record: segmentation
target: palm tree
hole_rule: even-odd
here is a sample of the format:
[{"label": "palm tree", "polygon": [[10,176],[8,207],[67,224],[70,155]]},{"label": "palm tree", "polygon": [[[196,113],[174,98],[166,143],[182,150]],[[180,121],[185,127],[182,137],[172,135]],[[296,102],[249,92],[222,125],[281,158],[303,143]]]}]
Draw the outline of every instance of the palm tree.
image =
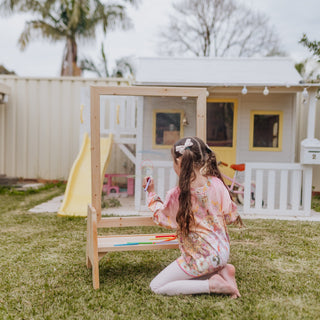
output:
[{"label": "palm tree", "polygon": [[131,21],[127,15],[124,3],[137,4],[139,0],[124,0],[105,4],[98,0],[48,0],[44,1],[40,0],[3,0],[0,9],[1,10],[8,13],[16,12],[30,12],[37,15],[38,19],[27,21],[18,41],[20,45],[21,50],[24,50],[31,40],[41,38],[47,39],[54,42],[59,41],[65,41],[65,45],[61,68],[61,76],[71,76],[80,75],[81,71],[77,64],[78,51],[77,44],[79,40],[91,40],[95,38],[96,28],[99,24],[102,26],[104,34],[109,30],[119,27],[125,29],[131,27]]},{"label": "palm tree", "polygon": [[81,59],[80,63],[80,67],[82,71],[86,70],[91,72],[95,74],[99,77],[119,77],[134,76],[135,71],[131,61],[130,62],[130,57],[123,57],[115,61],[115,66],[112,72],[109,71],[107,57],[104,47],[103,43],[101,43],[100,56],[97,64],[93,60],[93,59],[85,57],[86,58]]}]

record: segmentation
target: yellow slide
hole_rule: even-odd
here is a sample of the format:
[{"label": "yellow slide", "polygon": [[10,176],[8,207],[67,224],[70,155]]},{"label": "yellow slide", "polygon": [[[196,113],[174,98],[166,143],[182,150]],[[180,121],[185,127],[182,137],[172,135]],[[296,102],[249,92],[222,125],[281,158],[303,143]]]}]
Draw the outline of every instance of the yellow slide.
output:
[{"label": "yellow slide", "polygon": [[[90,139],[87,133],[85,133],[81,149],[71,169],[65,193],[63,202],[58,212],[58,215],[63,216],[81,216],[86,217],[88,204],[91,203],[91,164]],[[101,180],[103,183],[104,174],[110,158],[112,143],[112,134],[107,138],[101,138],[100,141],[101,165]],[[102,190],[102,183],[101,188]]]}]

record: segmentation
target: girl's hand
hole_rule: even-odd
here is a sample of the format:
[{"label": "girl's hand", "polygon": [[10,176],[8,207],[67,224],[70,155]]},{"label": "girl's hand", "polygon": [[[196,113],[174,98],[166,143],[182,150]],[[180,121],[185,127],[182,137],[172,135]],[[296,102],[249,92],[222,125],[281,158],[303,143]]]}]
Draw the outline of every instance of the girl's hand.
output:
[{"label": "girl's hand", "polygon": [[[150,192],[154,192],[154,181],[152,177],[145,177],[143,180],[143,184],[142,184],[145,191]],[[146,186],[148,185],[148,187]],[[147,187],[147,190],[146,188]]]}]

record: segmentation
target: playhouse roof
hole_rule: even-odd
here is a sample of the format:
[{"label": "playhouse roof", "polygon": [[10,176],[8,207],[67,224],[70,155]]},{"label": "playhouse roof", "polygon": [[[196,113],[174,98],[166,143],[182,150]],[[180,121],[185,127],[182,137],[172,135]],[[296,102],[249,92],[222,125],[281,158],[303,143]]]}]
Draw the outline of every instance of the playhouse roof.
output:
[{"label": "playhouse roof", "polygon": [[249,86],[300,86],[303,81],[301,77],[294,67],[294,63],[291,59],[278,57],[258,58],[174,58],[144,58],[137,58],[137,64],[136,85],[164,85],[207,86],[240,86],[244,85]]}]

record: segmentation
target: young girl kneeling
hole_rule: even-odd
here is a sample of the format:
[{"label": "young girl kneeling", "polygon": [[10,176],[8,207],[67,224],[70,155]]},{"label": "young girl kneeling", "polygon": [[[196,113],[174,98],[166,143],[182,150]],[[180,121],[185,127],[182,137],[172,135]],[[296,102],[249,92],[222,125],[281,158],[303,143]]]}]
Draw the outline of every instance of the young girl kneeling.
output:
[{"label": "young girl kneeling", "polygon": [[242,220],[237,212],[237,208],[232,199],[219,171],[215,155],[211,149],[200,139],[196,137],[180,139],[172,148],[173,164],[174,169],[179,178],[179,186],[172,189],[168,192],[164,204],[154,191],[154,180],[150,177],[145,177],[143,183],[145,189],[148,183],[148,206],[154,212],[153,219],[159,225],[168,228],[177,229],[177,235],[181,256],[174,261],[152,280],[150,286],[153,292],[159,294],[174,295],[183,294],[216,293],[227,294],[234,298],[240,297],[235,278],[235,269],[233,265],[227,264],[230,252],[229,239],[226,224],[239,223],[242,227]]}]

